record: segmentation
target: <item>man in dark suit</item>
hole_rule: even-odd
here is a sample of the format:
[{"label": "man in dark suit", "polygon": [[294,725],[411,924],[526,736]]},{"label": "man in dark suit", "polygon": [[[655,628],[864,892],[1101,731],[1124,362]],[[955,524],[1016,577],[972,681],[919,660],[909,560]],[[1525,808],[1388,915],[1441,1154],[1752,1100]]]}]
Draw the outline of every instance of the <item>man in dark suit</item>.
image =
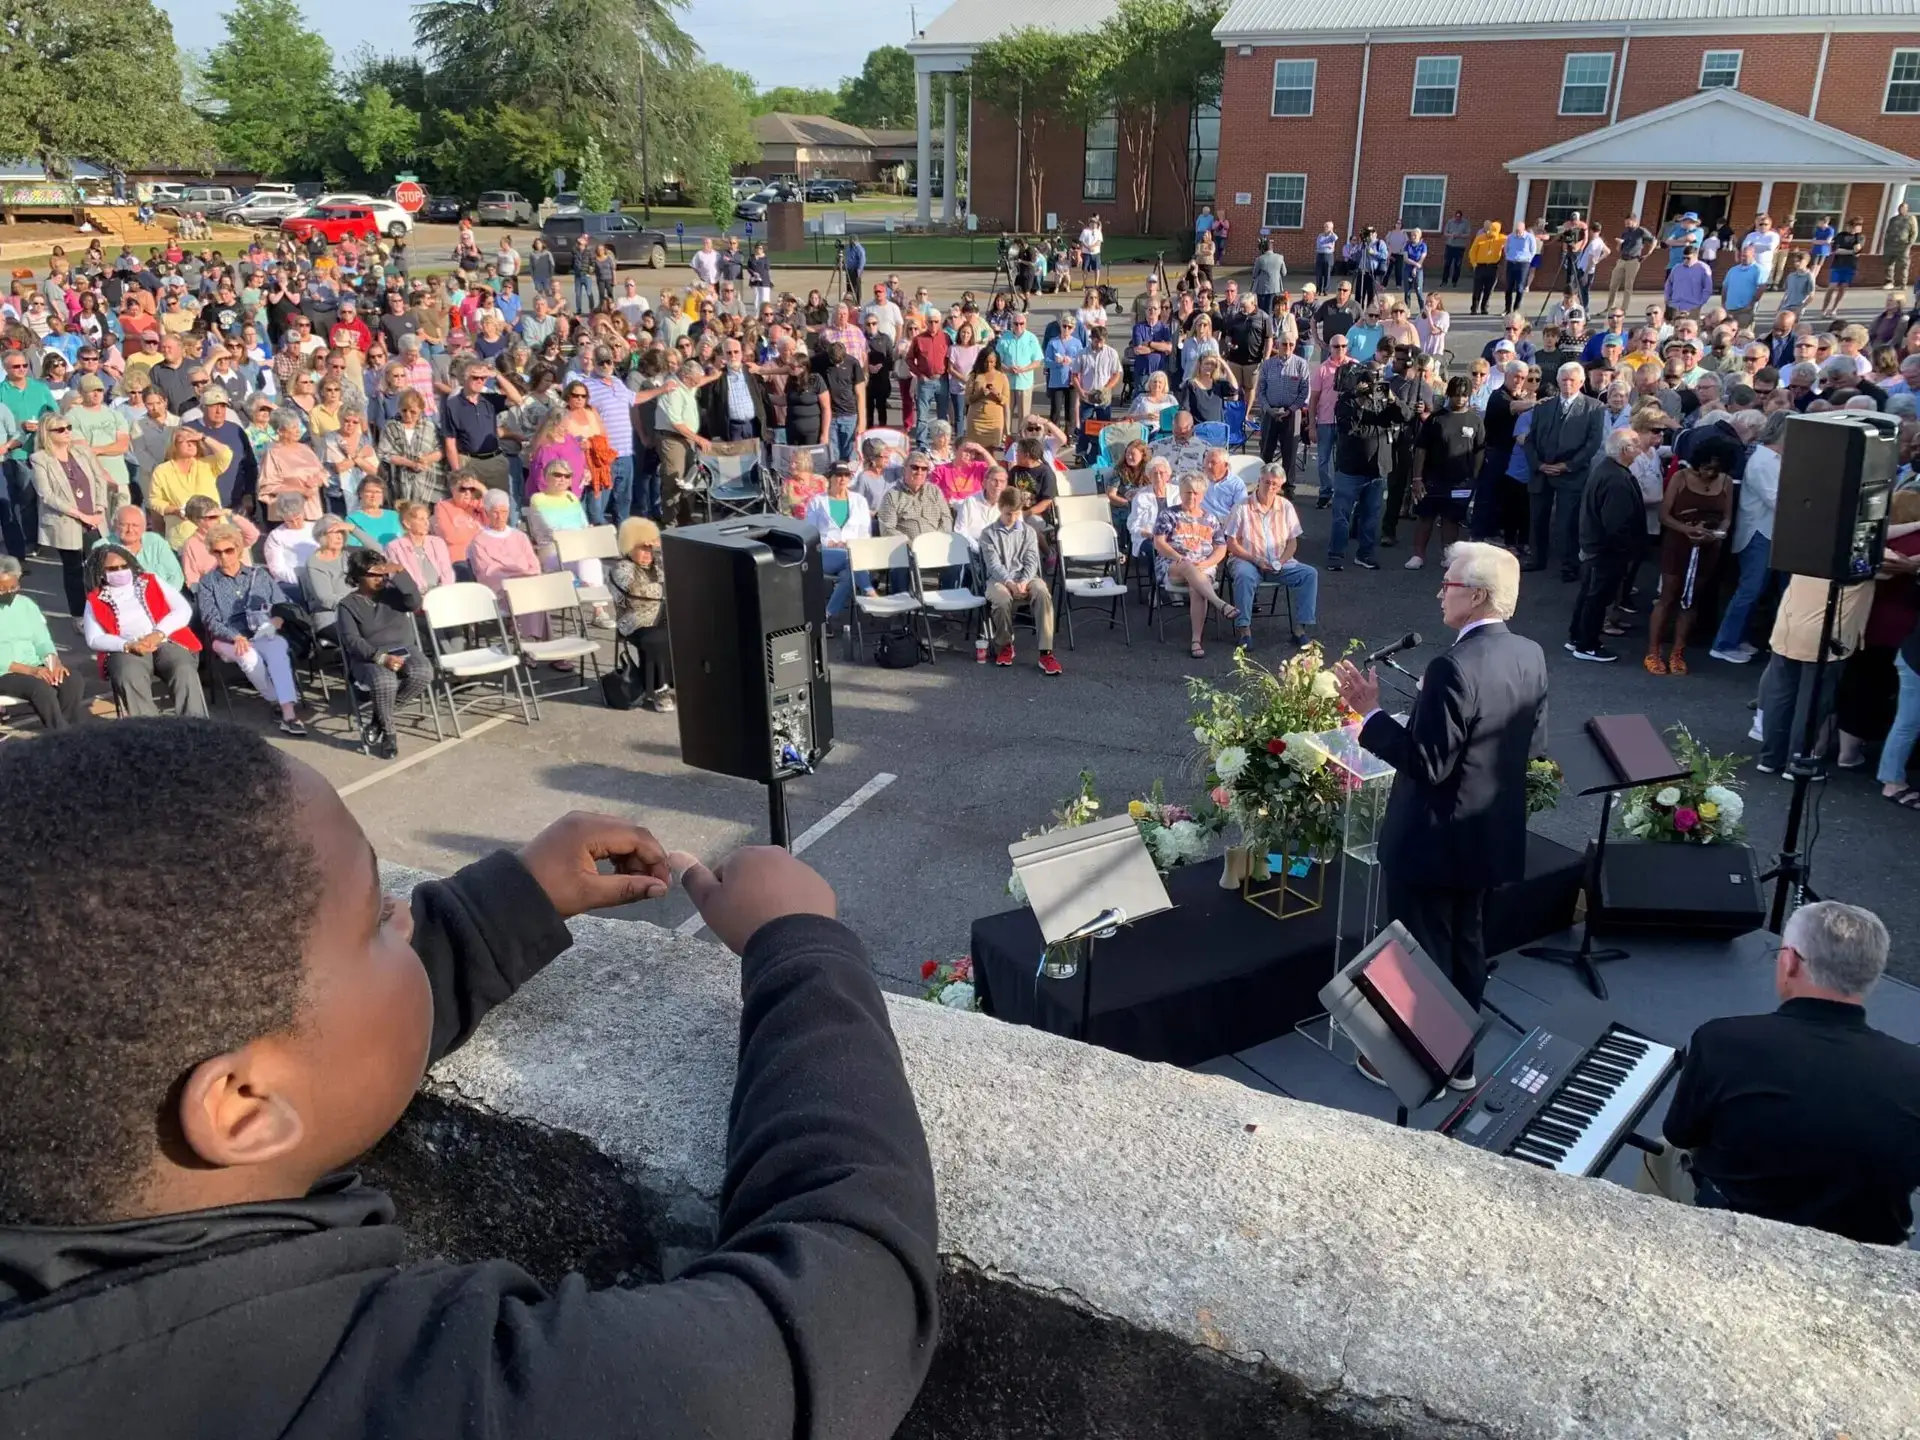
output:
[{"label": "man in dark suit", "polygon": [[[1492,544],[1462,543],[1450,547],[1439,597],[1445,622],[1459,634],[1453,646],[1427,666],[1409,720],[1404,724],[1380,710],[1378,678],[1344,660],[1336,668],[1336,679],[1347,707],[1366,716],[1359,742],[1398,770],[1379,842],[1387,917],[1401,922],[1472,1007],[1479,1008],[1487,978],[1483,914],[1490,889],[1522,878],[1526,862],[1526,767],[1545,737],[1548,674],[1540,645],[1506,628],[1518,602],[1519,564],[1513,553]],[[1456,1088],[1473,1088],[1473,1058],[1470,1053],[1451,1082]]]},{"label": "man in dark suit", "polygon": [[1865,997],[1883,973],[1889,947],[1888,931],[1872,912],[1837,902],[1819,902],[1798,908],[1784,926],[1774,979],[1782,1004],[1771,1014],[1714,1019],[1695,1031],[1663,1127],[1667,1142],[1691,1151],[1696,1203],[1829,1231],[1865,1243],[1905,1245],[1912,1231],[1911,1195],[1920,1184],[1920,1049],[1866,1024]]},{"label": "man in dark suit", "polygon": [[701,431],[707,438],[719,441],[733,441],[759,438],[766,434],[767,402],[764,383],[747,363],[743,346],[740,339],[729,337],[724,343],[722,371],[713,382],[704,386],[699,396]]},{"label": "man in dark suit", "polygon": [[[1555,372],[1557,394],[1538,401],[1524,443],[1531,470],[1531,550],[1525,570],[1536,571],[1546,568],[1550,548],[1558,550],[1563,581],[1579,580],[1578,536],[1579,501],[1594,458],[1599,452],[1606,426],[1603,403],[1583,393],[1585,370],[1578,362],[1567,362]],[[1557,529],[1557,545],[1550,545]]]}]

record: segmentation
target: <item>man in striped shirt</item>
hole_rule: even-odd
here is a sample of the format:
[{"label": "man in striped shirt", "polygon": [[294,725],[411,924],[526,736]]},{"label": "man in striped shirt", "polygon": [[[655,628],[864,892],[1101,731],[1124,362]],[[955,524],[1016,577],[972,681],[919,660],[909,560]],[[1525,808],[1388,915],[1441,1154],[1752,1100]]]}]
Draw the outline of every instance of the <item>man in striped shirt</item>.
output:
[{"label": "man in striped shirt", "polygon": [[590,523],[620,523],[629,514],[634,474],[633,391],[614,372],[614,357],[610,346],[600,345],[594,351],[594,372],[585,379],[590,401],[600,418],[610,447],[614,453],[611,490],[604,495],[590,490],[585,494]]}]

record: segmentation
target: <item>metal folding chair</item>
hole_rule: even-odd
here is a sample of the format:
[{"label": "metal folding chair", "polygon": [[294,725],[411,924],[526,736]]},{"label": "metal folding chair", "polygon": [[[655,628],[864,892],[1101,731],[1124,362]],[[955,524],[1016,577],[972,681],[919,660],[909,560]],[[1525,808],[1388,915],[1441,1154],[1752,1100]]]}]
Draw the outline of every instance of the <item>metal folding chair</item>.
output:
[{"label": "metal folding chair", "polygon": [[[1055,607],[1064,624],[1070,648],[1076,649],[1073,615],[1076,609],[1106,609],[1110,630],[1117,624],[1122,627],[1128,646],[1131,642],[1130,621],[1126,609],[1128,589],[1118,574],[1123,557],[1112,523],[1103,519],[1074,521],[1063,519],[1057,543]],[[1077,606],[1077,600],[1089,603]]]},{"label": "metal folding chair", "polygon": [[[459,718],[462,709],[471,709],[478,696],[460,705],[457,692],[480,690],[488,679],[498,679],[500,699],[517,699],[527,725],[538,715],[537,699],[528,684],[524,659],[515,647],[492,591],[483,584],[463,582],[435,588],[426,593],[423,614],[415,623],[425,632],[434,669],[432,713],[437,739],[443,739],[438,700],[443,694],[456,735],[463,736]],[[487,625],[492,626],[498,642],[472,645],[458,651],[444,648],[440,632],[473,627],[478,639]]]},{"label": "metal folding chair", "polygon": [[942,587],[928,578],[943,570],[964,569],[971,560],[971,549],[963,536],[946,532],[931,532],[915,537],[910,543],[914,589],[920,603],[919,617],[930,655],[933,651],[932,625],[936,622],[949,625],[958,624],[967,640],[971,641],[977,623],[983,620],[987,602],[983,595],[964,587]]},{"label": "metal folding chair", "polygon": [[[601,559],[603,563],[618,560],[617,528],[609,523],[584,529],[554,531],[557,557],[563,568],[570,563],[588,559]],[[611,603],[611,591],[604,585],[581,585],[576,578],[574,582],[576,597],[583,605],[601,605]]]},{"label": "metal folding chair", "polygon": [[[579,684],[545,692],[550,697],[587,691],[599,678],[601,667],[598,644],[587,633],[587,618],[572,576],[563,570],[532,577],[516,577],[505,581],[504,588],[513,637],[527,665],[526,682],[536,698],[540,693],[533,665],[561,660],[579,662]],[[521,633],[520,618],[541,614],[562,620],[547,640],[532,640]],[[565,622],[571,620],[575,633],[565,634]],[[587,661],[592,661],[592,677],[587,676]]]}]

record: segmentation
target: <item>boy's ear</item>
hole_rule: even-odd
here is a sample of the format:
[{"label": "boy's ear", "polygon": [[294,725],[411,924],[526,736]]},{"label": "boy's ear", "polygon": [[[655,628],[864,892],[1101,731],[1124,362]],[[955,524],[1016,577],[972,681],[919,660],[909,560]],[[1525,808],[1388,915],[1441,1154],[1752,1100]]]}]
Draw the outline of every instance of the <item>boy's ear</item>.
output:
[{"label": "boy's ear", "polygon": [[304,1120],[288,1094],[274,1083],[276,1071],[258,1042],[207,1059],[192,1069],[181,1089],[178,1116],[182,1136],[193,1152],[206,1164],[223,1168],[255,1166],[281,1160],[299,1147],[304,1138]]}]

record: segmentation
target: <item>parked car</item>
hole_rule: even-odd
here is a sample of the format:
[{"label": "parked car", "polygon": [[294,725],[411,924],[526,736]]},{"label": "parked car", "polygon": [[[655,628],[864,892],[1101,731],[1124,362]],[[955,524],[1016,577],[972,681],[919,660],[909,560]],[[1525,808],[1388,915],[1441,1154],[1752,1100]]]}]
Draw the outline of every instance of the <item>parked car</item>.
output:
[{"label": "parked car", "polygon": [[302,213],[310,207],[293,193],[268,192],[254,194],[227,211],[224,217],[244,225],[277,225],[280,221]]},{"label": "parked car", "polygon": [[764,205],[777,201],[791,201],[803,199],[802,189],[799,183],[776,179],[748,198]]},{"label": "parked car", "polygon": [[733,210],[736,218],[757,224],[765,220],[767,212],[767,204],[756,199],[749,198],[734,201]]},{"label": "parked car", "polygon": [[806,200],[818,202],[841,202],[854,199],[859,191],[854,181],[837,177],[817,177],[807,183],[805,194]]},{"label": "parked car", "polygon": [[534,223],[535,211],[534,204],[517,191],[487,191],[479,195],[476,207],[476,224],[530,225]]},{"label": "parked car", "polygon": [[377,238],[381,230],[375,211],[366,206],[324,205],[315,207],[282,220],[280,226],[283,233],[305,244],[316,233],[322,236],[331,244],[336,244],[349,237],[365,240]]},{"label": "parked car", "polygon": [[466,208],[460,197],[451,195],[431,195],[416,217],[430,223],[458,223]]},{"label": "parked car", "polygon": [[745,198],[756,193],[764,187],[766,182],[762,178],[748,175],[732,178],[731,185],[735,198]]},{"label": "parked car", "polygon": [[548,217],[541,229],[542,237],[555,258],[556,272],[571,273],[574,242],[584,232],[592,245],[609,244],[613,249],[617,264],[643,264],[656,269],[664,268],[668,262],[667,235],[659,230],[646,228],[633,216],[618,212],[599,213],[577,211]]},{"label": "parked car", "polygon": [[311,208],[348,206],[369,209],[374,215],[380,232],[391,238],[397,238],[410,234],[415,222],[413,217],[392,201],[358,192],[335,192],[324,194],[309,202]]},{"label": "parked car", "polygon": [[271,194],[276,195],[297,196],[299,192],[296,184],[281,182],[258,182],[251,189],[247,198],[254,198]]},{"label": "parked car", "polygon": [[164,201],[156,201],[156,209],[177,214],[207,215],[232,206],[239,199],[229,186],[189,186]]}]

